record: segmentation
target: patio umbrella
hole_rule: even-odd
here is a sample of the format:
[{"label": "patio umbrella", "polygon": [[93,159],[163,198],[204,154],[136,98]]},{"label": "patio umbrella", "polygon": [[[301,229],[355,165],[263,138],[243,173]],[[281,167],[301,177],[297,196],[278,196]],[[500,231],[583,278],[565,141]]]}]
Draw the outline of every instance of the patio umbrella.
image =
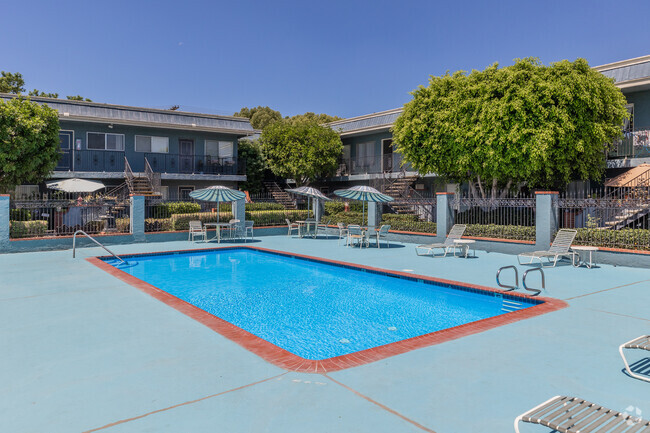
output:
[{"label": "patio umbrella", "polygon": [[338,196],[354,200],[358,200],[363,202],[362,222],[365,219],[365,202],[388,202],[393,201],[393,198],[380,192],[374,188],[367,186],[361,185],[359,186],[354,186],[348,189],[337,190],[333,192]]},{"label": "patio umbrella", "polygon": [[72,193],[87,193],[96,191],[105,187],[105,185],[101,182],[75,178],[58,181],[51,181],[46,183],[47,188]]},{"label": "patio umbrella", "polygon": [[314,199],[331,200],[318,190],[312,187],[304,186],[296,188],[284,190],[297,195],[300,195],[308,197],[308,213],[309,211],[309,198]]},{"label": "patio umbrella", "polygon": [[217,222],[219,222],[219,204],[223,201],[234,201],[246,198],[245,192],[235,190],[221,185],[216,185],[190,192],[190,197],[197,200],[213,202],[217,202]]}]

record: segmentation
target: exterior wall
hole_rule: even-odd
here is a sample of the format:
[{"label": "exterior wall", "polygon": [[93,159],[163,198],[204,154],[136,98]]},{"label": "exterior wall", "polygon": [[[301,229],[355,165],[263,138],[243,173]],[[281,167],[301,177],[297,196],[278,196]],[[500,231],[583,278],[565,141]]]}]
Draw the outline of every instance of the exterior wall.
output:
[{"label": "exterior wall", "polygon": [[[144,172],[144,153],[135,151],[135,135],[169,137],[169,154],[179,154],[179,139],[190,139],[194,141],[195,156],[205,156],[205,140],[212,140],[229,141],[233,142],[233,157],[237,157],[237,139],[242,135],[210,133],[190,131],[185,131],[174,129],[151,128],[119,125],[115,124],[112,129],[105,124],[99,123],[70,121],[60,120],[60,130],[70,130],[74,131],[72,147],[74,148],[76,140],[81,139],[81,150],[87,150],[87,132],[94,132],[124,134],[125,138],[125,154],[134,172]],[[109,150],[103,151],[99,150],[98,152],[115,152]]]},{"label": "exterior wall", "polygon": [[646,91],[630,92],[623,92],[628,102],[634,104],[634,125],[635,129],[643,129],[650,128],[650,90],[644,90]]}]

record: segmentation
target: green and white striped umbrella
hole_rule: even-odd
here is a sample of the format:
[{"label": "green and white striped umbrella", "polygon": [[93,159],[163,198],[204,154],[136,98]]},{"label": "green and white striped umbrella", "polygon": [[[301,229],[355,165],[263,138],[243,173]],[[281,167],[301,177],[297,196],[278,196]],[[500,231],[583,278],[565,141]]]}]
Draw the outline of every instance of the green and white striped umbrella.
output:
[{"label": "green and white striped umbrella", "polygon": [[320,191],[312,187],[304,186],[296,188],[290,189],[286,189],[287,192],[308,197],[308,213],[309,211],[309,199],[319,199],[327,201],[332,200],[327,197]]},{"label": "green and white striped umbrella", "polygon": [[363,202],[362,222],[365,217],[365,202],[388,202],[393,201],[393,198],[380,192],[374,188],[363,185],[355,186],[348,189],[337,190],[333,193],[344,198],[361,201]]},{"label": "green and white striped umbrella", "polygon": [[190,192],[190,197],[197,200],[213,202],[217,202],[217,220],[219,223],[219,202],[230,202],[238,200],[245,199],[245,193],[241,191],[236,190],[220,185],[216,185]]}]

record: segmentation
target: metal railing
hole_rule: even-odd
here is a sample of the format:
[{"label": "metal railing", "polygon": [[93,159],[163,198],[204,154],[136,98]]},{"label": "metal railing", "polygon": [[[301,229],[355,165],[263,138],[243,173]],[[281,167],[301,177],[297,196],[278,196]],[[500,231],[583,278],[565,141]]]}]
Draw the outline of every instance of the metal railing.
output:
[{"label": "metal railing", "polygon": [[245,174],[245,160],[242,158],[215,158],[210,156],[196,155],[187,155],[164,153],[144,153],[143,156],[148,162],[153,172],[162,173],[210,174],[227,175],[240,175]]},{"label": "metal railing", "polygon": [[534,241],[536,236],[535,231],[535,215],[536,201],[534,197],[514,195],[502,198],[490,198],[466,197],[455,195],[452,204],[455,214],[454,222],[467,225],[465,236]]},{"label": "metal railing", "polygon": [[76,236],[80,233],[84,235],[96,244],[102,248],[114,257],[121,261],[124,265],[125,264],[127,263],[121,258],[106,247],[95,239],[82,230],[77,230],[73,235],[73,258],[75,258],[76,254]]},{"label": "metal railing", "polygon": [[[73,154],[74,156],[72,170],[77,171],[119,172],[124,171],[125,152],[121,151],[84,150],[76,150]],[[59,160],[59,165],[63,165],[64,161]]]},{"label": "metal railing", "polygon": [[632,131],[625,131],[623,138],[613,143],[611,150],[607,153],[609,158],[620,158],[643,157],[650,157],[650,128],[639,128]]}]

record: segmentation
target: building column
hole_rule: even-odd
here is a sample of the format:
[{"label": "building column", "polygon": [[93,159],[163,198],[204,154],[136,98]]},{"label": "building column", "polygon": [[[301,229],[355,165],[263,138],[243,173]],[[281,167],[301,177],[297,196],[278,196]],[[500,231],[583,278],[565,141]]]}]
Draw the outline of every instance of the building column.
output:
[{"label": "building column", "polygon": [[145,197],[138,195],[131,195],[130,224],[130,230],[135,242],[145,242]]},{"label": "building column", "polygon": [[367,216],[368,216],[367,223],[368,227],[378,227],[381,221],[382,213],[382,203],[368,202],[367,205],[368,209]]},{"label": "building column", "polygon": [[452,208],[452,204],[454,197],[454,192],[438,192],[436,195],[437,200],[436,209],[436,235],[437,241],[442,242],[446,239],[446,237],[454,223],[454,213]]},{"label": "building column", "polygon": [[0,252],[6,252],[10,250],[10,195],[0,195]]},{"label": "building column", "polygon": [[245,226],[245,217],[246,219],[245,210],[245,199],[239,199],[241,200],[236,200],[232,202],[232,207],[233,219],[236,219],[240,221],[238,224],[238,228],[243,231]]},{"label": "building column", "polygon": [[554,236],[558,229],[558,192],[548,191],[539,191],[535,193],[536,201],[536,215],[535,219],[536,227],[536,241],[535,248],[538,250],[548,250],[552,242]]},{"label": "building column", "polygon": [[315,217],[316,221],[320,221],[322,217],[323,213],[323,209],[321,200],[314,197],[313,201],[314,219]]}]

